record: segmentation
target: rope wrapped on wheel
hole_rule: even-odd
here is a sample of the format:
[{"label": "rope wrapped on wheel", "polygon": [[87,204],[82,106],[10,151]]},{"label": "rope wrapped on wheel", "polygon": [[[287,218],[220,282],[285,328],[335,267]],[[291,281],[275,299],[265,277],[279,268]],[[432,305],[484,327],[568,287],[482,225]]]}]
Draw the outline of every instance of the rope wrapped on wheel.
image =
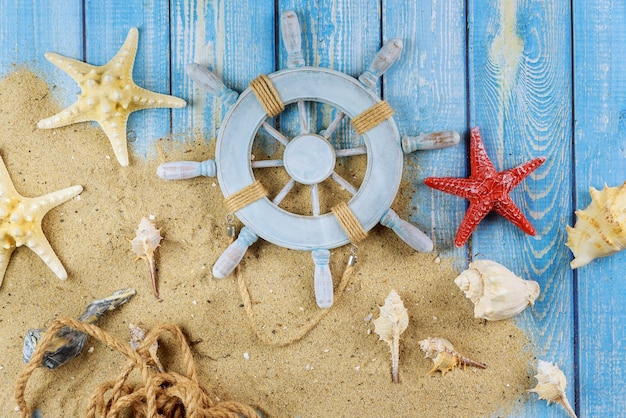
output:
[{"label": "rope wrapped on wheel", "polygon": [[256,181],[233,194],[229,196],[225,200],[225,204],[229,212],[232,213],[236,212],[246,206],[268,195],[268,191],[258,179]]},{"label": "rope wrapped on wheel", "polygon": [[332,213],[335,215],[340,225],[346,233],[352,243],[356,243],[366,238],[367,236],[367,231],[365,231],[352,211],[346,202],[343,202],[331,208]]},{"label": "rope wrapped on wheel", "polygon": [[361,135],[378,125],[385,120],[391,117],[394,113],[388,102],[383,100],[364,111],[352,119],[351,123],[357,134]]},{"label": "rope wrapped on wheel", "polygon": [[269,77],[265,75],[261,75],[251,81],[249,85],[266,112],[271,117],[276,116],[283,111],[285,107]]}]

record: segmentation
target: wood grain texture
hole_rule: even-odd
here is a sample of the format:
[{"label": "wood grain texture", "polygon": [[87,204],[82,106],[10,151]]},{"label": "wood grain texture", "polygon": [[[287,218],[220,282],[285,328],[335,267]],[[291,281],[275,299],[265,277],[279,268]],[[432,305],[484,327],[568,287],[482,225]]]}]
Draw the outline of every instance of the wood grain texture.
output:
[{"label": "wood grain texture", "polygon": [[13,0],[1,0],[0,5],[0,65],[0,72],[2,76],[22,65],[42,73],[48,83],[55,86],[54,90],[55,98],[60,101],[62,105],[70,105],[75,99],[75,94],[78,90],[73,80],[67,76],[44,58],[45,52],[55,52],[82,60],[83,48],[82,2],[67,0],[51,2],[40,2],[35,0],[20,2],[18,8]]},{"label": "wood grain texture", "polygon": [[[535,237],[526,235],[500,216],[492,215],[483,220],[471,238],[472,257],[490,259],[499,262],[519,275],[539,282],[542,292],[533,309],[526,310],[518,321],[530,337],[538,358],[558,364],[569,379],[568,398],[574,403],[574,308],[572,288],[572,274],[568,266],[570,255],[564,244],[566,236],[564,227],[571,215],[571,109],[572,105],[570,15],[568,7],[559,1],[534,1],[501,0],[488,2],[474,1],[468,2],[470,125],[480,127],[487,151],[498,170],[502,171],[539,156],[545,156],[548,160],[513,191],[510,195],[538,231]],[[534,395],[523,406],[520,416],[562,416],[562,411],[535,400]],[[528,370],[537,369],[534,363]]]},{"label": "wood grain texture", "polygon": [[275,69],[275,42],[274,2],[268,0],[258,1],[250,0],[234,2],[226,1],[210,1],[206,0],[188,1],[172,1],[171,7],[172,21],[172,77],[174,88],[174,94],[187,100],[190,106],[173,115],[173,136],[183,136],[195,130],[211,141],[216,135],[226,110],[218,99],[194,85],[185,72],[186,65],[193,62],[206,66],[221,78],[228,87],[240,93],[247,88],[249,82],[260,74],[272,73]]},{"label": "wood grain texture", "polygon": [[[278,14],[288,10],[294,10],[298,16],[303,33],[302,44],[305,65],[317,67],[329,68],[343,72],[356,78],[363,72],[380,47],[380,10],[376,3],[370,2],[367,7],[363,7],[363,1],[355,0],[334,0],[330,2],[305,2],[290,0],[279,0],[278,5]],[[308,104],[310,123],[314,131],[319,131],[329,126],[336,115],[335,109],[330,106]],[[337,147],[344,148],[362,145],[346,117],[331,139]],[[295,135],[298,125],[297,112],[293,111],[281,116],[281,129]],[[287,54],[280,36],[279,68],[286,68]]]},{"label": "wood grain texture", "polygon": [[[590,203],[589,186],[601,189],[604,185],[615,186],[622,184],[626,179],[626,55],[623,47],[626,36],[626,5],[622,2],[574,1],[575,113],[576,118],[575,137],[575,209],[583,209]],[[578,339],[580,407],[583,416],[626,416],[626,398],[620,388],[626,387],[626,364],[624,360],[626,352],[626,309],[623,304],[626,299],[626,283],[624,276],[626,253],[622,252],[606,258],[596,260],[577,270],[579,335]]]},{"label": "wood grain texture", "polygon": [[[380,9],[369,2],[369,7],[363,7],[363,2],[356,0],[336,0],[329,2],[305,2],[289,0],[280,0],[277,4],[277,15],[292,9],[298,17],[302,31],[302,47],[305,65],[337,70],[356,78],[361,74],[380,47],[379,41]],[[338,115],[338,110],[333,105],[304,101],[311,132],[319,132],[327,128]],[[345,117],[330,138],[330,142],[338,149],[352,148],[364,145],[362,139],[351,126],[350,119]],[[363,166],[358,163],[361,157],[345,157],[337,159],[337,168],[351,185],[358,189],[360,184],[346,174],[362,176],[364,172]],[[280,130],[290,137],[298,135],[300,126],[297,105],[292,105],[287,108],[278,121]],[[323,213],[328,211],[324,209],[338,187],[331,179],[319,185],[319,194]],[[278,66],[281,70],[287,67],[287,54],[282,37],[282,33],[277,32],[279,43],[278,56]],[[308,202],[310,193],[309,187],[297,185],[291,193],[292,196],[305,196]],[[350,195],[346,193],[341,199],[349,199]]]},{"label": "wood grain texture", "polygon": [[[85,2],[85,44],[86,48],[85,61],[94,65],[104,65],[119,51],[131,27],[137,27],[139,31],[138,48],[132,77],[138,86],[160,93],[171,94],[170,67],[169,2],[165,0],[146,2],[139,0],[120,1],[114,3],[89,0]],[[136,112],[129,117],[127,129],[130,147],[139,158],[145,158],[149,148],[156,139],[170,135],[171,113],[180,110],[160,109],[140,110],[141,116]]]},{"label": "wood grain texture", "polygon": [[[188,101],[188,108],[144,110],[131,116],[128,127],[137,159],[151,155],[156,139],[171,136],[183,146],[193,131],[205,138],[208,155],[226,110],[218,100],[193,85],[184,68],[193,61],[213,69],[229,87],[241,93],[255,76],[285,68],[286,58],[276,18],[283,10],[294,9],[302,24],[304,57],[307,65],[332,68],[356,77],[365,69],[383,42],[397,36],[405,42],[402,57],[385,75],[376,91],[392,105],[400,133],[409,135],[452,128],[461,132],[462,142],[454,148],[416,153],[405,157],[404,194],[410,196],[409,219],[434,239],[437,253],[457,259],[460,269],[473,257],[497,260],[521,276],[539,281],[543,292],[533,308],[525,311],[517,323],[527,331],[538,357],[558,364],[568,377],[568,396],[582,416],[626,416],[626,399],[619,390],[626,386],[626,311],[625,252],[593,262],[571,273],[564,225],[574,223],[573,210],[586,207],[590,201],[588,187],[616,186],[626,179],[626,56],[622,49],[626,35],[626,5],[598,0],[565,2],[554,0],[510,0],[466,1],[335,0],[317,3],[298,0],[172,0],[140,1],[58,0],[51,2],[0,0],[0,74],[5,75],[21,64],[43,74],[62,106],[72,104],[79,89],[72,79],[43,58],[45,52],[54,52],[97,65],[106,63],[119,50],[131,26],[139,27],[139,44],[134,73],[136,84],[157,92],[176,95]],[[488,216],[473,235],[470,246],[456,249],[452,241],[468,204],[462,199],[426,188],[422,180],[428,176],[467,176],[467,131],[472,126],[480,126],[489,155],[501,171],[538,156],[547,156],[547,162],[515,189],[511,196],[537,229],[537,237],[527,236],[497,214]],[[528,394],[514,416],[562,417],[564,412]],[[317,130],[328,125],[336,113],[324,106],[310,106],[311,119]],[[344,121],[336,135],[336,145],[345,146],[357,141],[356,134]],[[295,131],[297,118],[292,109],[275,122],[280,129]],[[102,151],[113,155],[103,135]],[[536,364],[528,364],[528,373],[534,375]],[[576,118],[573,130],[572,108]]]},{"label": "wood grain texture", "polygon": [[[383,5],[383,40],[399,37],[403,40],[404,46],[401,58],[384,77],[384,96],[394,109],[401,134],[416,135],[420,133],[452,129],[460,132],[463,139],[466,128],[467,112],[466,79],[465,4],[460,0],[441,2],[422,1],[408,2],[393,0],[384,0]],[[435,251],[447,257],[454,257],[459,268],[466,268],[467,248],[456,249],[452,241],[467,205],[464,200],[430,189],[423,184],[424,178],[430,176],[465,176],[467,153],[464,139],[456,147],[431,151],[417,151],[405,157],[404,181],[415,189],[410,206],[411,221],[428,234],[435,244]]]}]

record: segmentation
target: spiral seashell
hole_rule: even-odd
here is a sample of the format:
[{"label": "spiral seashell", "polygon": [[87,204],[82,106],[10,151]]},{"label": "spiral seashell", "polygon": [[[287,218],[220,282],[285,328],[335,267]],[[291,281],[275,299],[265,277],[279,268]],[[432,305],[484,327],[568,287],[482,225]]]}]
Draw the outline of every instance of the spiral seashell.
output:
[{"label": "spiral seashell", "polygon": [[373,321],[375,326],[374,332],[379,335],[379,339],[388,343],[392,356],[392,380],[395,384],[399,382],[399,345],[400,335],[405,331],[408,326],[409,319],[407,311],[402,300],[395,290],[391,290],[385,301],[384,305],[379,307],[381,316]]},{"label": "spiral seashell", "polygon": [[468,269],[464,271],[455,279],[455,283],[474,304],[474,316],[492,321],[507,319],[521,312],[528,306],[533,304],[540,292],[539,284],[535,281],[522,279],[500,264],[490,260],[478,260],[471,263]]},{"label": "spiral seashell", "polygon": [[590,186],[591,203],[583,210],[576,211],[577,219],[574,227],[567,226],[568,240],[566,245],[572,251],[574,258],[570,265],[572,269],[582,267],[597,258],[611,255],[626,248],[626,182],[620,186],[614,187],[606,187],[599,191]]},{"label": "spiral seashell", "polygon": [[432,359],[434,366],[427,374],[429,375],[437,371],[441,371],[442,375],[461,365],[465,367],[467,366],[486,369],[487,365],[462,356],[456,351],[451,343],[446,339],[438,337],[429,337],[429,338],[419,341],[420,349],[426,353],[425,357]]},{"label": "spiral seashell", "polygon": [[154,253],[157,247],[159,247],[162,238],[160,234],[160,229],[156,229],[155,225],[146,218],[142,218],[136,231],[136,237],[130,240],[133,252],[137,255],[137,260],[142,259],[146,260],[149,270],[152,282],[154,294],[156,299],[160,300],[160,298],[157,286],[157,278]]},{"label": "spiral seashell", "polygon": [[565,389],[567,382],[565,375],[556,365],[539,359],[538,364],[538,373],[534,376],[537,380],[537,384],[535,388],[529,390],[529,392],[537,393],[539,399],[543,399],[547,401],[548,405],[552,402],[560,404],[566,411],[571,418],[577,418],[577,417],[565,394]]}]

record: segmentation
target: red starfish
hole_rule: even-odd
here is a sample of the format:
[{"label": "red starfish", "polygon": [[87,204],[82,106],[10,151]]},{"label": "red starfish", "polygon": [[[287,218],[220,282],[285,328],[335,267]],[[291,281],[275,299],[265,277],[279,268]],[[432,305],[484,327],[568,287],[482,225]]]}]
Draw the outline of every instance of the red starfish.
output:
[{"label": "red starfish", "polygon": [[533,171],[545,162],[545,158],[540,157],[503,172],[497,172],[487,154],[477,126],[471,130],[470,141],[470,155],[471,173],[469,178],[442,178],[430,177],[425,179],[425,184],[432,188],[467,199],[470,203],[466,214],[459,227],[455,240],[455,245],[459,247],[463,246],[483,218],[493,210],[527,233],[534,236],[536,232],[534,228],[509,196],[510,191]]}]

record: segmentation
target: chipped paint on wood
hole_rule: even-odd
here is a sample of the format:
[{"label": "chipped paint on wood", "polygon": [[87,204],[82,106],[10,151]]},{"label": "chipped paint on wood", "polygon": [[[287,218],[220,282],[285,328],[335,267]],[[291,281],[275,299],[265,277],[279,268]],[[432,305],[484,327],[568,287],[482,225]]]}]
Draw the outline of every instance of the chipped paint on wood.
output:
[{"label": "chipped paint on wood", "polygon": [[[517,32],[517,0],[501,0],[498,5],[499,17],[495,36],[489,48],[488,55],[488,62],[486,69],[490,74],[497,86],[493,86],[498,95],[497,112],[497,126],[498,138],[504,138],[504,124],[505,114],[509,113],[514,102],[511,97],[515,92],[520,63],[524,50],[524,42]],[[499,147],[496,151],[496,159],[500,168],[504,166],[503,148]]]}]

